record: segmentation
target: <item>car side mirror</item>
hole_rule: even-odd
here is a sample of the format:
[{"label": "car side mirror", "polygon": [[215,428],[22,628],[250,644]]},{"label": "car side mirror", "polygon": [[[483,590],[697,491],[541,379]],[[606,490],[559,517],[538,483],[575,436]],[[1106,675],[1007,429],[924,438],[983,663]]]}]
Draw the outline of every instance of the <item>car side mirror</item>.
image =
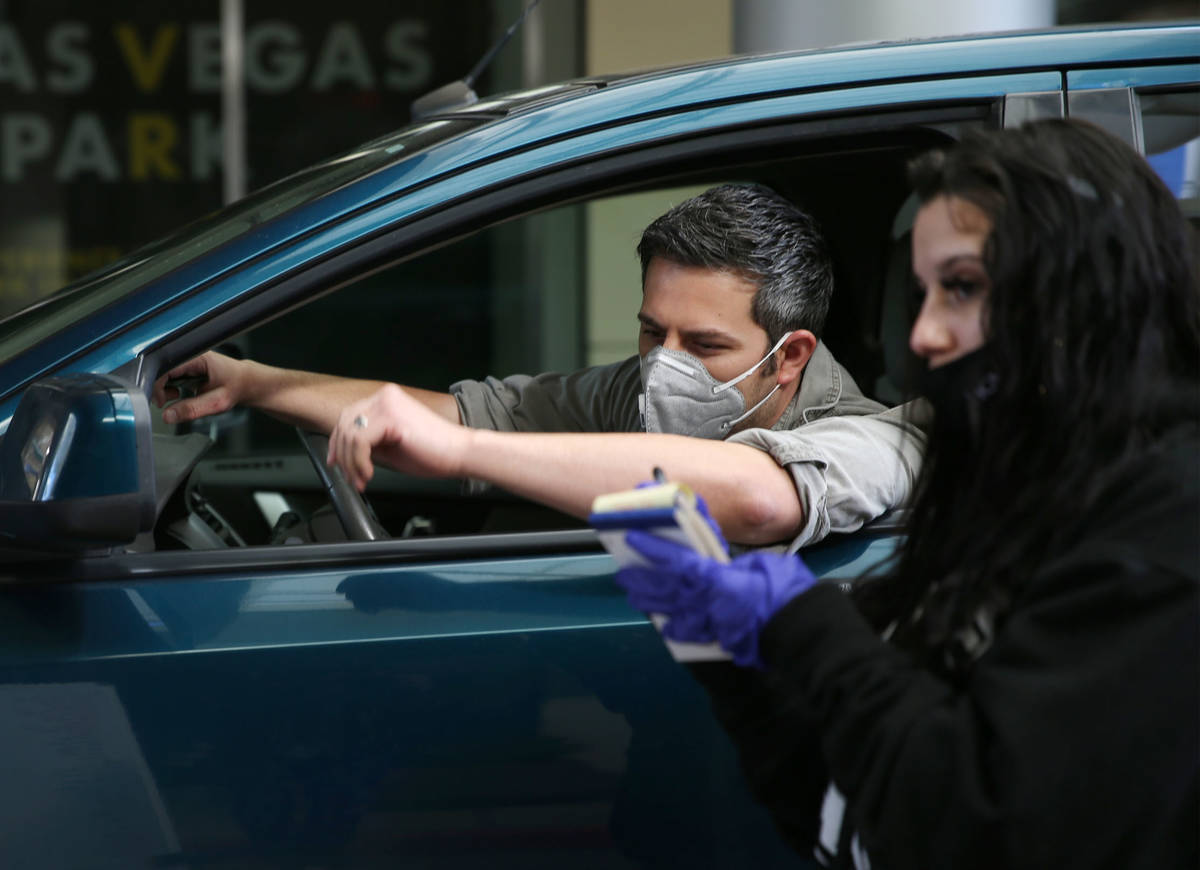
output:
[{"label": "car side mirror", "polygon": [[41,550],[74,551],[130,544],[139,533],[151,529],[155,519],[155,490],[151,448],[151,419],[146,396],[136,387],[112,375],[78,374],[37,380],[25,392],[0,443],[0,545]]}]

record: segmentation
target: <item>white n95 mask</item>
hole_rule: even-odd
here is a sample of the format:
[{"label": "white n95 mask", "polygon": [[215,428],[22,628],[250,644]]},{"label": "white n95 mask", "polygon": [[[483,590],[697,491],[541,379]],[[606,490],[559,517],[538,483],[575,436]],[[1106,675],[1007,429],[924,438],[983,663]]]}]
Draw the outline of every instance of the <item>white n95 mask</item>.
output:
[{"label": "white n95 mask", "polygon": [[789,332],[757,363],[738,376],[726,382],[717,382],[698,358],[683,351],[670,350],[661,346],[655,347],[641,359],[640,369],[643,391],[638,398],[643,427],[647,433],[677,434],[710,439],[722,439],[728,436],[734,426],[755,412],[779,389],[779,384],[750,409],[745,411],[745,398],[735,386],[754,372],[779,349],[791,333]]}]

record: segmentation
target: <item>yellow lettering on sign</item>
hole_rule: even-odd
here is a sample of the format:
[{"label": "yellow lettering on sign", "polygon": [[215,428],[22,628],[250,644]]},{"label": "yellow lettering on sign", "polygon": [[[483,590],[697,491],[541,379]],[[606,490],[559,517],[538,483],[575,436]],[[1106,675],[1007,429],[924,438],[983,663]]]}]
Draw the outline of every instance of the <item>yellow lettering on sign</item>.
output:
[{"label": "yellow lettering on sign", "polygon": [[171,154],[179,138],[179,129],[168,115],[157,113],[140,113],[131,115],[129,119],[129,162],[131,179],[137,181],[149,180],[153,175],[166,180],[178,180],[181,176],[180,166],[172,159]]},{"label": "yellow lettering on sign", "polygon": [[151,92],[159,87],[175,44],[178,40],[180,28],[178,24],[167,24],[158,26],[148,52],[144,47],[134,27],[129,24],[119,24],[114,27],[114,35],[132,75],[135,84],[144,92]]}]

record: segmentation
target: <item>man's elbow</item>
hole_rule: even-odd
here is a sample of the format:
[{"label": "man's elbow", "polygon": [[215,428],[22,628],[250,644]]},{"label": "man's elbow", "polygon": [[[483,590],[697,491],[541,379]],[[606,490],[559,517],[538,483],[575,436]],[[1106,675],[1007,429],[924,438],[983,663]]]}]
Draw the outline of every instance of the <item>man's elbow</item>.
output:
[{"label": "man's elbow", "polygon": [[724,528],[726,536],[731,542],[745,545],[758,546],[767,545],[790,539],[803,524],[803,511],[790,480],[787,480],[787,488],[747,485],[743,487],[731,511],[728,526]]}]

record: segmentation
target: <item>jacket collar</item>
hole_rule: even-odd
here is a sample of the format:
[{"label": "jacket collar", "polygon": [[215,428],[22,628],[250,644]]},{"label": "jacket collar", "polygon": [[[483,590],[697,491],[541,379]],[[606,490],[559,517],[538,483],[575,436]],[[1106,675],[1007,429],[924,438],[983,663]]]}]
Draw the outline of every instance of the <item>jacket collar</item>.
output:
[{"label": "jacket collar", "polygon": [[771,429],[778,430],[787,430],[826,415],[831,412],[838,403],[846,386],[842,368],[822,341],[819,341],[803,372],[800,387],[780,418]]}]

